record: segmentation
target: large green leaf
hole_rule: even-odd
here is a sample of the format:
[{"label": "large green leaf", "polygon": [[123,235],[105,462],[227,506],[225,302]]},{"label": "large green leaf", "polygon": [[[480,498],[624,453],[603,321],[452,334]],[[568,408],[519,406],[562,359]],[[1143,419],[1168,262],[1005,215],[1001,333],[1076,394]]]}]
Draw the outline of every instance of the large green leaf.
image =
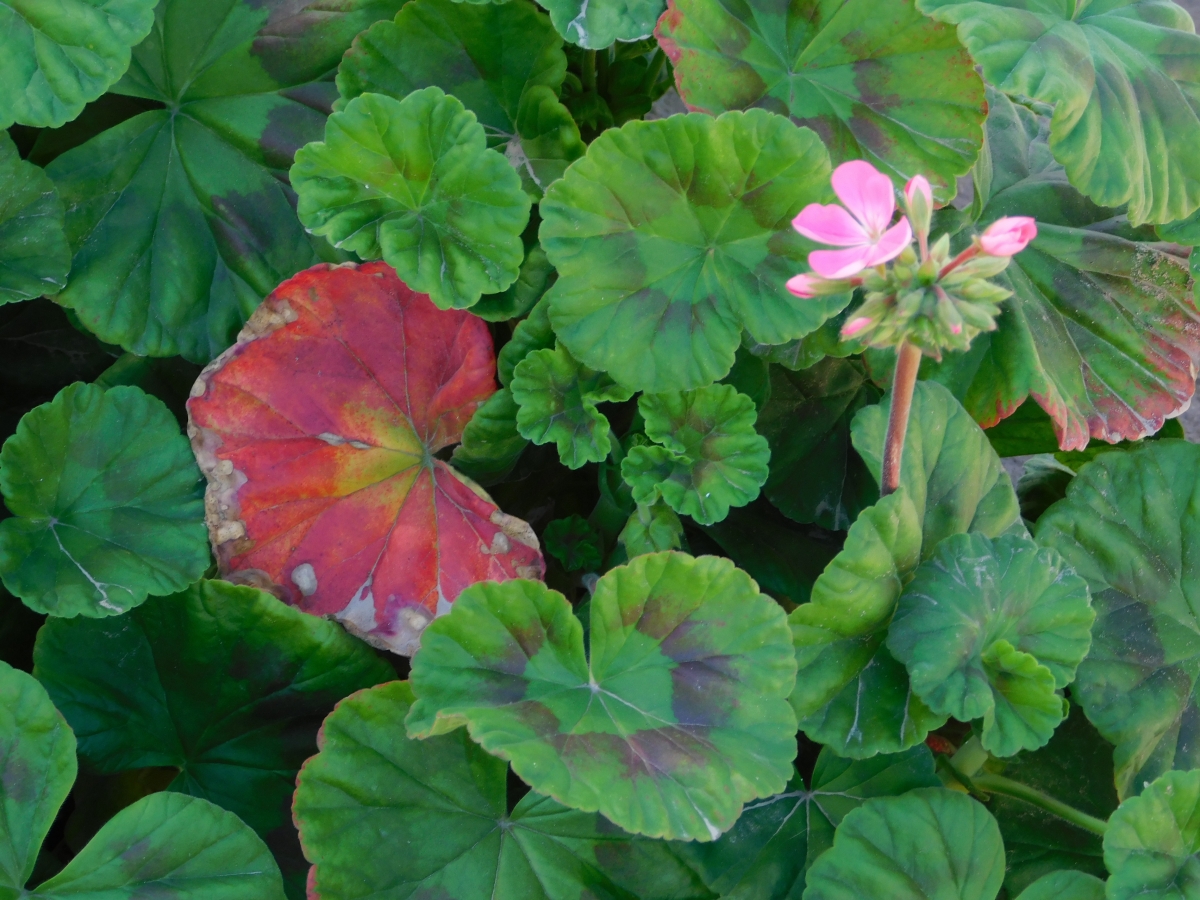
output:
[{"label": "large green leaf", "polygon": [[169,789],[207,799],[238,815],[267,841],[285,873],[292,896],[302,896],[306,867],[288,811],[296,772],[314,749],[319,721],[347,694],[395,677],[365,644],[346,634],[337,624],[301,613],[259,590],[206,580],[183,593],[151,601],[124,616],[100,620],[54,618],[41,630],[35,653],[35,672],[80,738],[79,756],[96,770],[108,773],[154,766],[179,768]]},{"label": "large green leaf", "polygon": [[536,199],[550,183],[560,177],[568,164],[584,154],[584,146],[571,115],[557,99],[568,67],[561,40],[547,17],[529,3],[465,4],[443,0],[415,0],[402,7],[394,22],[379,22],[358,37],[339,65],[337,84],[342,98],[334,107],[343,109],[346,101],[365,92],[384,93],[401,100],[412,91],[434,86],[459,99],[485,129],[489,146],[507,152]]},{"label": "large green leaf", "polygon": [[918,173],[928,177],[943,203],[955,196],[956,178],[969,170],[981,148],[986,107],[983,84],[952,28],[933,21],[918,12],[912,0],[800,0],[786,4],[754,0],[736,5],[710,0],[672,0],[655,33],[673,61],[680,95],[690,108],[714,114],[757,106],[782,114],[821,133],[835,162],[866,158],[901,185]]},{"label": "large green leaf", "polygon": [[590,603],[590,652],[585,654],[582,626],[564,597],[536,582],[481,583],[463,591],[448,614],[430,623],[412,667],[413,688],[418,698],[407,720],[410,735],[441,734],[463,725],[486,750],[511,761],[515,771],[535,789],[579,810],[598,811],[623,829],[652,836],[712,840],[733,825],[745,802],[783,790],[795,752],[795,719],[785,700],[794,680],[795,663],[782,610],[726,559],[669,552],[640,556],[600,577]]},{"label": "large green leaf", "polygon": [[[1186,262],[1157,241],[1149,229],[1133,230],[1118,210],[1096,206],[1071,187],[1046,142],[1048,120],[990,90],[988,167],[975,178],[981,210],[976,229],[1006,215],[1028,215],[1037,218],[1038,236],[996,280],[1015,292],[1004,304],[997,331],[979,336],[968,353],[948,355],[945,366],[958,369],[951,377],[963,385],[956,392],[976,420],[989,427],[1032,397],[1052,417],[1061,450],[1083,449],[1090,438],[1107,441],[1136,440],[1160,430],[1165,420],[1186,409],[1195,389],[1195,371],[1200,363],[1200,316]],[[1087,14],[1115,4],[1108,2],[1087,5]]]},{"label": "large green leaf", "polygon": [[378,18],[393,16],[401,0],[345,0],[332,9],[311,0],[222,0],[198,5],[190,0],[160,0],[152,32],[134,51],[129,71],[113,90],[161,102],[166,108],[138,114],[54,160],[47,170],[58,186],[67,209],[66,229],[74,255],[70,282],[59,296],[95,335],[143,356],[179,355],[204,363],[226,348],[260,300],[281,281],[317,261],[313,244],[296,218],[286,176],[296,148],[321,137],[328,106],[336,96],[334,84],[320,80],[332,70],[355,35]]},{"label": "large green leaf", "polygon": [[201,479],[189,446],[173,416],[162,402],[133,387],[102,388],[77,382],[61,391],[54,400],[29,412],[0,452],[0,485],[6,505],[15,517],[0,522],[0,570],[5,586],[33,609],[59,616],[115,616],[143,602],[147,596],[176,592],[202,576],[210,561],[204,521]]},{"label": "large green leaf", "polygon": [[1142,795],[1125,800],[1112,816],[1104,837],[1104,860],[1111,874],[1107,889],[1107,900],[1191,900],[1200,895],[1200,770],[1167,772],[1149,784]]},{"label": "large green leaf", "polygon": [[403,722],[414,700],[408,682],[395,682],[352,695],[340,703],[321,728],[320,752],[306,763],[297,781],[295,815],[313,870],[310,896],[324,900],[348,900],[377,895],[472,900],[587,900],[594,897],[657,900],[709,900],[712,896],[665,843],[624,834],[598,814],[574,811],[531,791],[510,812],[506,802],[506,763],[484,752],[461,731],[416,742],[405,737]]},{"label": "large green leaf", "polygon": [[1049,144],[1074,186],[1098,204],[1111,207],[1127,204],[1132,222],[1167,222],[1187,216],[1200,206],[1200,159],[1194,151],[1200,143],[1200,41],[1187,10],[1169,0],[1105,0],[1082,3],[1066,0],[917,0],[918,8],[942,21],[958,25],[958,34],[991,84],[1011,95],[1054,104]]},{"label": "large green leaf", "polygon": [[1003,845],[997,824],[985,808],[965,794],[937,787],[916,789],[900,797],[874,798],[848,814],[837,830],[832,848],[819,858],[809,871],[805,900],[860,900],[867,897],[895,900],[995,900],[1004,875]]},{"label": "large green leaf", "polygon": [[894,657],[906,665],[913,690],[936,712],[964,721],[982,718],[981,740],[985,749],[1000,757],[1043,746],[1065,716],[1064,700],[1057,692],[1071,682],[1090,645],[1093,618],[1086,582],[1069,569],[1055,550],[1038,547],[1029,537],[1008,535],[993,541],[978,533],[953,535],[941,541],[930,558],[920,566],[902,594],[888,630],[887,645]]},{"label": "large green leaf", "polygon": [[880,395],[857,362],[830,358],[797,372],[778,365],[771,367],[771,397],[759,414],[757,428],[771,446],[770,474],[763,490],[770,501],[785,514],[799,523],[814,523],[833,530],[846,530],[862,511],[879,497],[877,485],[850,442],[850,423],[859,409],[878,402]]},{"label": "large green leaf", "polygon": [[124,74],[130,63],[130,49],[145,37],[153,25],[155,0],[60,0],[54,3],[12,2],[0,7],[0,129],[15,123],[38,127],[58,127],[79,115],[86,103],[99,97]]},{"label": "large green leaf", "polygon": [[897,600],[921,558],[920,518],[903,487],[862,512],[848,533],[845,546],[814,583],[810,600],[789,615],[798,666],[797,682],[790,698],[802,731],[845,757],[862,758],[904,750],[924,740],[929,731],[942,725],[947,717],[934,714],[911,689],[905,667],[894,659],[884,643]]},{"label": "large green leaf", "polygon": [[541,241],[560,278],[547,294],[555,332],[576,358],[631,388],[659,392],[700,387],[724,377],[730,370],[744,330],[760,343],[777,344],[808,334],[848,303],[849,295],[796,302],[783,285],[803,266],[809,245],[789,225],[806,203],[826,199],[830,192],[828,156],[817,135],[764,110],[710,117],[693,113],[651,122],[631,122],[602,134],[547,193],[541,205]]},{"label": "large green leaf", "polygon": [[879,756],[870,760],[852,761],[836,756],[828,747],[821,750],[811,777],[811,788],[806,788],[800,773],[795,773],[784,792],[748,806],[732,830],[713,843],[676,843],[676,852],[699,872],[706,883],[725,900],[801,900],[807,868],[834,843],[834,831],[847,814],[872,797],[900,795],[917,788],[940,786],[929,749],[921,745],[900,754]]},{"label": "large green leaf", "polygon": [[558,32],[568,41],[586,49],[597,50],[609,47],[616,41],[633,42],[649,36],[664,7],[664,0],[542,0],[542,5],[547,9]]},{"label": "large green leaf", "polygon": [[324,143],[309,144],[298,152],[290,176],[299,195],[298,213],[307,228],[366,259],[383,258],[412,290],[425,293],[442,309],[470,307],[485,293],[499,292],[515,282],[525,254],[520,236],[529,219],[530,200],[521,189],[518,175],[499,153],[487,148],[485,131],[457,99],[432,86],[410,94],[402,100],[375,93],[359,95],[327,121]]},{"label": "large green leaf", "polygon": [[[947,389],[937,383],[922,381],[916,384],[902,457],[901,483],[907,490],[922,523],[922,558],[929,558],[939,542],[948,536],[973,530],[994,538],[1019,522],[1019,505],[1010,479],[982,430]],[[883,448],[891,399],[889,395],[878,405],[863,409],[855,416],[851,429],[853,444],[878,482],[881,477]]]},{"label": "large green leaf", "polygon": [[64,208],[55,187],[41,168],[21,159],[17,149],[8,134],[0,134],[0,218],[0,304],[55,294],[65,285],[70,267],[71,255],[63,227]]},{"label": "large green leaf", "polygon": [[1195,569],[1200,552],[1200,446],[1177,440],[1162,440],[1127,453],[1105,453],[1083,467],[1068,486],[1066,498],[1053,506],[1039,519],[1036,534],[1039,543],[1055,548],[1088,583],[1096,615],[1090,653],[1079,669],[1074,691],[1089,718],[1105,738],[1115,744],[1116,785],[1122,798],[1140,792],[1143,786],[1168,770],[1200,768],[1200,747],[1193,739],[1194,722],[1200,711],[1195,688],[1200,671],[1200,582]]}]

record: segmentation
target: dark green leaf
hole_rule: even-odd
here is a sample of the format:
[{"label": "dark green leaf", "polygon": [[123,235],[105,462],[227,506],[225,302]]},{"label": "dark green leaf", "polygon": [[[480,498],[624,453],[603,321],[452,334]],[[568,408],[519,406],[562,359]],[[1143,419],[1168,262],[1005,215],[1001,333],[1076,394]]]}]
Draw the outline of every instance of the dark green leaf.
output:
[{"label": "dark green leaf", "polygon": [[[0,215],[0,304],[55,294],[65,286],[72,260],[63,225],[64,209],[54,185],[41,168],[21,159],[15,146],[8,134],[0,134]],[[0,10],[0,23],[5,14]]]},{"label": "dark green leaf", "polygon": [[605,48],[617,41],[630,42],[648,37],[664,8],[664,0],[544,0],[543,5],[548,11],[557,31],[567,40],[581,47],[594,50]]},{"label": "dark green leaf", "polygon": [[546,552],[558,560],[568,572],[583,570],[590,572],[598,570],[602,560],[601,538],[583,517],[576,515],[567,518],[554,520],[548,524],[543,535],[543,541]]},{"label": "dark green leaf", "polygon": [[1065,870],[1050,873],[1037,881],[1020,894],[1017,900],[1105,900],[1105,883],[1097,877],[1077,871]]},{"label": "dark green leaf", "polygon": [[502,388],[477,409],[465,427],[461,443],[455,448],[451,461],[457,470],[483,485],[487,486],[503,479],[516,465],[529,442],[519,433],[516,420],[518,408],[508,388]]}]

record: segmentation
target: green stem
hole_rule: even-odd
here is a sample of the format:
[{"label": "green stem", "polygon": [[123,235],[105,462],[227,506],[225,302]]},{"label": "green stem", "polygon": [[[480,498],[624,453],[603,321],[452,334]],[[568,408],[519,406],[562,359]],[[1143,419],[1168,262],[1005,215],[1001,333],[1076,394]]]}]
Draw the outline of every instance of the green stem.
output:
[{"label": "green stem", "polygon": [[1019,799],[1044,810],[1076,826],[1099,835],[1104,835],[1107,825],[1105,821],[1078,810],[1034,788],[996,774],[981,772],[971,778],[971,783],[976,789],[989,793],[1001,794]]},{"label": "green stem", "polygon": [[658,47],[651,59],[644,82],[644,85],[647,90],[651,89],[657,82],[666,60],[666,56],[662,49]]},{"label": "green stem", "polygon": [[919,348],[904,341],[897,349],[897,359],[892,388],[892,398],[884,449],[881,495],[887,495],[899,488],[902,455],[921,356]]},{"label": "green stem", "polygon": [[583,88],[585,93],[593,93],[596,89],[596,50],[588,50],[585,54],[583,63],[582,82]]}]

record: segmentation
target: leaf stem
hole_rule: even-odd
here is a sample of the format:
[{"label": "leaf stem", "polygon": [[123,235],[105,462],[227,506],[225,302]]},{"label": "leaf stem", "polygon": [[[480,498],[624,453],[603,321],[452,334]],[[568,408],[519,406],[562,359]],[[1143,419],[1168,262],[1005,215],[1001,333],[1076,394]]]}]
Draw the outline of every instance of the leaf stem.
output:
[{"label": "leaf stem", "polygon": [[648,92],[657,82],[666,60],[666,55],[662,49],[658,47],[652,57],[644,81],[644,85]]},{"label": "leaf stem", "polygon": [[907,342],[902,342],[897,349],[897,357],[892,389],[892,399],[884,449],[881,493],[885,496],[895,491],[900,483],[901,462],[916,381],[921,359],[920,349]]},{"label": "leaf stem", "polygon": [[1107,827],[1107,822],[1078,810],[1048,795],[1037,789],[996,774],[981,772],[970,779],[973,786],[979,790],[989,793],[1002,794],[1016,798],[1038,807],[1078,827],[1099,835],[1104,835]]},{"label": "leaf stem", "polygon": [[586,52],[584,56],[581,82],[585,93],[591,93],[596,91],[596,57],[597,51],[593,49]]}]

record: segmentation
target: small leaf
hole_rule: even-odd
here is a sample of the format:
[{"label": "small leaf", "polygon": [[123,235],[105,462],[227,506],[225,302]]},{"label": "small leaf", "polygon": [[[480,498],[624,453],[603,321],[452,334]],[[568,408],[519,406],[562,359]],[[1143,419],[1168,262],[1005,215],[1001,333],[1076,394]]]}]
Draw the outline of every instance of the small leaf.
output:
[{"label": "small leaf", "polygon": [[576,514],[566,518],[553,520],[547,526],[543,535],[547,553],[557,559],[568,572],[583,570],[590,572],[598,570],[602,560],[602,553],[600,537],[584,518]]},{"label": "small leaf", "polygon": [[632,392],[616,384],[604,373],[594,371],[578,363],[564,347],[558,344],[555,348],[531,351],[514,369],[510,389],[519,408],[516,419],[520,434],[537,444],[556,443],[560,459],[568,468],[577,469],[590,462],[598,462],[608,456],[611,449],[611,429],[607,419],[596,407],[602,402],[622,402],[632,397]]},{"label": "small leaf", "polygon": [[832,848],[816,860],[809,872],[805,900],[859,900],[866,897],[886,897],[892,900],[995,900],[1004,876],[1004,850],[997,824],[984,807],[965,794],[938,787],[916,789],[902,796],[871,799],[845,817],[836,832]]},{"label": "small leaf", "polygon": [[65,286],[71,262],[71,254],[64,230],[64,208],[53,183],[39,167],[21,159],[17,149],[8,134],[0,134],[0,184],[4,185],[0,200],[0,304],[55,294]]},{"label": "small leaf", "polygon": [[1104,838],[1104,860],[1111,874],[1107,886],[1108,900],[1167,900],[1174,898],[1191,898],[1200,894],[1200,770],[1167,772],[1146,786],[1143,794],[1124,800],[1111,817]]},{"label": "small leaf", "polygon": [[549,319],[549,303],[544,296],[533,307],[526,318],[517,324],[509,341],[502,347],[497,359],[497,377],[503,386],[508,387],[511,383],[515,367],[535,350],[546,349],[553,349],[556,345],[555,335]]},{"label": "small leaf", "polygon": [[1037,880],[1018,896],[1015,900],[1105,900],[1105,882],[1094,876],[1079,871],[1063,870],[1050,873]]},{"label": "small leaf", "polygon": [[509,388],[502,388],[476,409],[471,418],[464,427],[461,442],[454,450],[451,459],[455,469],[484,486],[503,480],[517,464],[529,441],[520,434],[517,427],[518,407]]},{"label": "small leaf", "polygon": [[677,514],[661,500],[649,506],[638,505],[629,518],[618,539],[625,549],[627,556],[631,559],[642,554],[681,549],[684,532],[683,526]]},{"label": "small leaf", "polygon": [[730,507],[743,506],[755,499],[767,478],[770,453],[766,440],[755,431],[755,403],[730,385],[713,385],[684,393],[642,395],[638,403],[648,437],[662,446],[637,446],[630,449],[622,465],[622,476],[633,488],[633,497],[639,505],[652,505],[659,496],[677,513],[689,515],[700,524],[710,525],[727,517]]},{"label": "small leaf", "polygon": [[745,330],[759,343],[777,344],[808,334],[848,303],[849,295],[798,302],[783,287],[788,278],[803,267],[809,245],[789,225],[806,203],[826,199],[830,193],[828,156],[817,135],[761,109],[719,116],[682,115],[651,122],[633,122],[601,134],[561,180],[552,185],[541,204],[541,243],[561,276],[548,294],[555,333],[577,359],[632,389],[661,392],[702,387],[728,374]]},{"label": "small leaf", "polygon": [[418,699],[406,721],[411,736],[439,735],[465,724],[484,749],[511,762],[516,773],[538,791],[576,809],[599,812],[624,830],[654,836],[709,841],[733,825],[745,802],[783,790],[795,752],[795,720],[785,700],[794,678],[794,663],[782,610],[727,560],[669,552],[640,556],[600,577],[590,603],[590,652],[585,654],[582,626],[564,597],[535,582],[482,583],[463,593],[448,615],[434,620],[413,663],[412,680]]},{"label": "small leaf", "polygon": [[466,312],[438,310],[427,297],[409,290],[385,263],[356,267],[318,266],[282,284],[261,306],[236,345],[204,371],[188,405],[193,448],[208,479],[209,528],[222,574],[253,583],[271,582],[286,601],[312,614],[335,617],[353,632],[398,653],[412,654],[425,625],[469,584],[479,580],[541,575],[543,562],[530,526],[501,512],[482,491],[466,483],[433,454],[457,442],[474,411],[495,391],[493,348],[486,324]]},{"label": "small leaf", "polygon": [[102,388],[77,382],[62,390],[53,401],[28,412],[0,454],[0,484],[7,507],[16,516],[0,522],[0,570],[6,587],[33,609],[59,616],[115,616],[143,602],[147,596],[177,592],[202,576],[209,563],[198,472],[173,416],[162,402],[133,387]]},{"label": "small leaf", "polygon": [[626,42],[638,41],[649,36],[664,8],[664,0],[544,0],[543,5],[549,13],[556,29],[566,40],[586,49],[596,50],[606,48],[617,41]]},{"label": "small leaf", "polygon": [[527,253],[516,281],[504,291],[493,294],[486,294],[471,308],[472,313],[488,321],[505,321],[528,315],[558,277],[540,245],[535,244]]},{"label": "small leaf", "polygon": [[717,114],[733,109],[760,107],[782,113],[822,135],[835,162],[864,158],[891,176],[899,188],[916,173],[929,177],[941,202],[954,198],[957,176],[967,173],[979,152],[986,109],[982,80],[950,27],[932,21],[918,12],[912,0],[892,0],[882,9],[876,0],[851,0],[841,3],[809,1],[777,6],[760,0],[734,5],[707,0],[672,0],[655,33],[674,64],[679,93],[690,109]]},{"label": "small leaf", "polygon": [[427,293],[441,309],[466,308],[477,302],[482,294],[503,291],[517,279],[524,256],[520,235],[529,219],[530,201],[521,189],[518,176],[499,153],[487,149],[485,131],[457,99],[431,86],[398,100],[381,94],[363,94],[327,120],[324,143],[312,143],[298,151],[290,175],[299,197],[298,214],[307,229],[367,259],[384,258],[413,290]]},{"label": "small leaf", "polygon": [[1002,536],[993,542],[982,534],[957,534],[942,540],[931,558],[922,563],[900,597],[886,643],[893,656],[906,665],[913,689],[933,711],[964,721],[983,718],[982,743],[994,755],[1005,756],[1043,746],[1065,714],[1061,697],[1054,693],[1070,684],[1090,645],[1093,614],[1086,583],[1069,568],[1054,549],[1039,547],[1026,536]]}]

